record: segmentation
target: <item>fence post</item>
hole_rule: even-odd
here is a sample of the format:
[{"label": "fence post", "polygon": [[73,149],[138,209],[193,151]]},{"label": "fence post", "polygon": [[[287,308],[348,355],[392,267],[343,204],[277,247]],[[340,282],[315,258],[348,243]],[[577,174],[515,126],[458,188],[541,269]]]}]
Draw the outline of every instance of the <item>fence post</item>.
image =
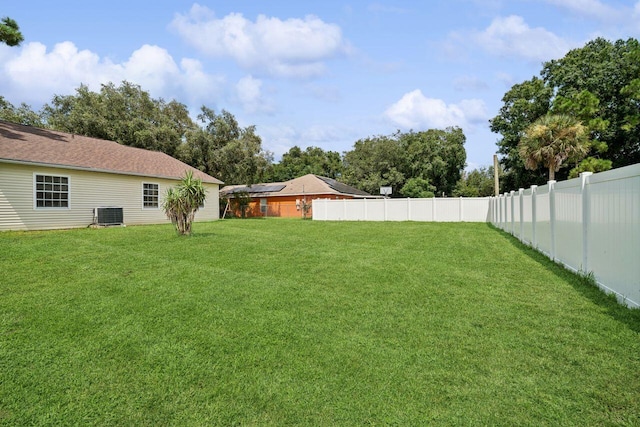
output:
[{"label": "fence post", "polygon": [[411,221],[411,198],[408,197],[407,200],[407,221]]},{"label": "fence post", "polygon": [[551,257],[552,261],[556,261],[556,219],[555,196],[555,180],[550,180],[552,181],[548,181],[549,189],[550,228],[551,232]]},{"label": "fence post", "polygon": [[493,195],[489,200],[489,211],[491,214],[491,223],[496,226],[496,208],[495,210],[496,204],[496,199]]},{"label": "fence post", "polygon": [[347,216],[347,199],[343,199],[342,206],[343,204],[343,215],[342,219],[343,221],[346,220]]},{"label": "fence post", "polygon": [[503,230],[508,232],[509,230],[509,214],[508,216],[509,208],[509,193],[505,191],[504,196],[504,213]]},{"label": "fence post", "polygon": [[368,219],[368,213],[367,198],[365,198],[363,199],[364,203],[364,221],[367,221]]},{"label": "fence post", "polygon": [[589,247],[588,232],[590,225],[590,194],[589,177],[594,173],[590,172],[583,172],[580,174],[581,182],[582,210],[582,270],[584,274],[588,273],[588,257]]},{"label": "fence post", "polygon": [[515,220],[514,216],[515,210],[514,196],[515,192],[514,190],[511,190],[510,193],[511,223],[511,234],[514,235],[515,233]]},{"label": "fence post", "polygon": [[536,197],[537,193],[537,185],[531,185],[531,192],[532,200],[531,198],[532,206],[532,247],[537,248],[537,229],[536,227],[537,217],[536,213],[537,209]]},{"label": "fence post", "polygon": [[436,202],[437,198],[435,197],[433,197],[432,200],[433,200],[432,205],[432,221],[435,222],[436,222]]},{"label": "fence post", "polygon": [[503,205],[502,207],[503,200],[503,196],[501,193],[498,197],[497,195],[498,200],[497,204],[498,212],[498,224],[499,228],[503,229]]},{"label": "fence post", "polygon": [[491,212],[491,223],[495,226],[497,221],[496,218],[496,200],[495,196],[491,196],[491,199],[489,199],[489,208]]},{"label": "fence post", "polygon": [[385,196],[384,201],[384,221],[387,221],[387,199]]},{"label": "fence post", "polygon": [[519,198],[519,202],[520,226],[519,237],[521,242],[525,241],[524,240],[524,211],[523,213],[524,205],[524,190],[523,188],[519,188],[518,192]]}]

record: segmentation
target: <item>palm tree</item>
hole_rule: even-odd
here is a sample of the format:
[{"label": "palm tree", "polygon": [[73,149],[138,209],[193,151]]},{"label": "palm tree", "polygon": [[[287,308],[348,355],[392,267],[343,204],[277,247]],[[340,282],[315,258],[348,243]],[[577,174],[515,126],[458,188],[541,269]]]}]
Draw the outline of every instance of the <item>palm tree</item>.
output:
[{"label": "palm tree", "polygon": [[549,180],[555,180],[555,173],[567,162],[577,162],[586,156],[590,148],[589,135],[588,129],[578,121],[569,115],[561,114],[555,115],[551,114],[540,117],[525,130],[525,134],[518,145],[518,151],[528,170],[535,170],[541,164],[549,169]]},{"label": "palm tree", "polygon": [[173,188],[169,188],[165,194],[163,204],[163,208],[167,217],[171,220],[179,234],[188,235],[191,233],[191,227],[195,214],[206,198],[206,190],[202,184],[202,180],[194,178],[192,171],[187,171],[185,175],[177,186]]}]

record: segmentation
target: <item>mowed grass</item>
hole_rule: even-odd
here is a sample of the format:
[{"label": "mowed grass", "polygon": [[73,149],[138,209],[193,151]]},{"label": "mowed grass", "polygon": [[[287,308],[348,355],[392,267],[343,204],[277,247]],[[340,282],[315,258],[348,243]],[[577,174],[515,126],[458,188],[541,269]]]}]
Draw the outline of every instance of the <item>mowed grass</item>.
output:
[{"label": "mowed grass", "polygon": [[640,425],[640,311],[622,308],[583,279],[568,272],[486,224],[316,222],[297,220],[227,220],[195,224],[191,238],[178,237],[169,226],[157,226],[0,234],[0,425],[341,425],[564,425]]}]

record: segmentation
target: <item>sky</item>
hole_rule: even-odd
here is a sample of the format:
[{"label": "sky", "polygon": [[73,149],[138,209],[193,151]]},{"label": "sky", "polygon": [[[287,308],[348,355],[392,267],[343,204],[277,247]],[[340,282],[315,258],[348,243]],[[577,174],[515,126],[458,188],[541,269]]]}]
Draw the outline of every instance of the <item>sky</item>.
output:
[{"label": "sky", "polygon": [[3,2],[0,13],[17,21],[26,40],[18,47],[0,46],[0,94],[16,106],[24,102],[37,111],[55,95],[72,95],[81,83],[98,92],[103,83],[128,81],[139,85],[154,97],[185,103],[194,119],[203,104],[219,113],[223,109],[233,113],[242,127],[254,125],[265,149],[272,152],[276,161],[293,146],[314,146],[341,153],[352,150],[355,142],[368,137],[454,126],[461,126],[466,136],[467,170],[491,165],[499,135],[490,132],[488,120],[499,113],[502,97],[513,85],[539,75],[544,61],[561,58],[568,52],[599,36],[610,40],[640,38],[640,0],[465,0],[431,1],[268,1],[148,1],[25,0]]}]

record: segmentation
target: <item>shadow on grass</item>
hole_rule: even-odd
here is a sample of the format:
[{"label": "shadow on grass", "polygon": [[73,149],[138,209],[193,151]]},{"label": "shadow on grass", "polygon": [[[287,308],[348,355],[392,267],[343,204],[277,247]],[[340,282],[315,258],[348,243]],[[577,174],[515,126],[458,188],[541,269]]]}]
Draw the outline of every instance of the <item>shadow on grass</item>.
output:
[{"label": "shadow on grass", "polygon": [[607,314],[615,320],[626,324],[629,328],[635,332],[640,333],[640,309],[636,308],[630,308],[619,303],[614,294],[608,294],[598,286],[592,279],[573,272],[561,264],[551,260],[545,255],[532,247],[525,244],[511,234],[500,229],[489,223],[488,227],[500,233],[512,245],[522,251],[539,264],[552,273],[568,283],[578,292],[583,296],[598,306],[604,309]]}]

